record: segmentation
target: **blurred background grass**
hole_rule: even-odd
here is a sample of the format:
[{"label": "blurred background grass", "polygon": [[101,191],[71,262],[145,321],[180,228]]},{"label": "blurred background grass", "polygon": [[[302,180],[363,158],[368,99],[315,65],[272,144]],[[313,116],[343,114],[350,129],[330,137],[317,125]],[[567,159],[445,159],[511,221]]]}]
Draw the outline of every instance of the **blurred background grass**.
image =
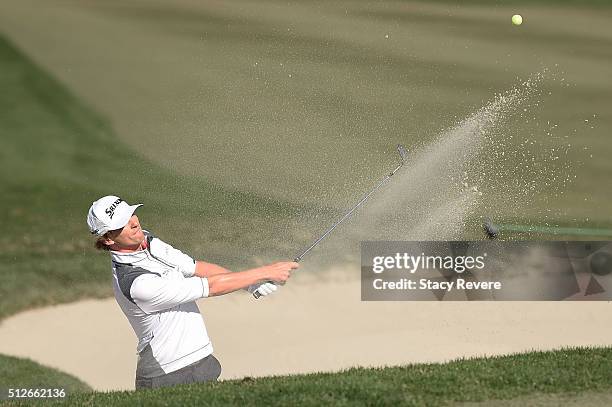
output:
[{"label": "blurred background grass", "polygon": [[[401,142],[412,148],[429,143],[441,133],[523,78],[547,68],[549,77],[541,84],[541,92],[521,113],[507,119],[505,131],[498,135],[510,158],[483,199],[483,206],[495,209],[497,216],[539,222],[545,213],[561,224],[583,221],[609,223],[610,191],[605,187],[610,169],[608,133],[612,119],[608,106],[612,90],[608,77],[612,46],[611,9],[582,3],[524,3],[520,4],[480,3],[336,1],[332,2],[276,1],[197,2],[193,1],[67,1],[52,3],[28,0],[2,2],[3,31],[34,60],[110,121],[118,136],[136,152],[181,176],[190,176],[273,199],[345,208],[395,162],[394,144]],[[527,202],[519,208],[505,204],[517,198],[503,189],[517,179],[511,168],[522,165],[521,157],[513,157],[525,140],[538,142],[542,152],[563,151],[562,159],[570,164],[571,185],[542,182],[537,187],[535,202]],[[526,21],[520,28],[510,25],[510,16],[518,11]],[[187,206],[195,197],[185,194],[178,201]],[[205,224],[195,222],[194,227],[206,228]]]}]

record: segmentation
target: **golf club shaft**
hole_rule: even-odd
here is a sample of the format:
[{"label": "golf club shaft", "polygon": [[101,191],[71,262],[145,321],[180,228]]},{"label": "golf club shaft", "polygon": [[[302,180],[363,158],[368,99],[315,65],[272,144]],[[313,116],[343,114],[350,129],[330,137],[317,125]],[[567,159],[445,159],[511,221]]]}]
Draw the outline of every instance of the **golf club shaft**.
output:
[{"label": "golf club shaft", "polygon": [[[322,241],[338,226],[343,222],[360,206],[377,190],[389,180],[403,165],[407,156],[407,152],[403,146],[398,145],[398,150],[401,158],[401,162],[393,171],[388,174],[371,190],[340,219],[335,223],[317,239],[309,247],[296,257],[294,258],[294,262],[300,262],[302,258]],[[253,292],[253,296],[257,299],[262,295],[257,290]]]},{"label": "golf club shaft", "polygon": [[295,262],[299,262],[307,253],[315,247],[323,240],[338,226],[343,222],[360,206],[377,190],[383,185],[400,169],[403,164],[403,162],[395,168],[392,172],[387,175],[371,190],[340,219],[334,224],[325,232],[317,239],[313,242],[311,246],[309,247],[296,257],[294,259]]},{"label": "golf club shaft", "polygon": [[[309,246],[309,247],[296,257],[294,258],[294,262],[300,262],[302,258],[322,241],[338,226],[343,222],[360,206],[379,188],[388,180],[393,173],[389,174],[391,175],[387,175],[370,191],[355,205],[340,219],[335,223],[324,233]],[[253,295],[257,300],[260,296],[258,291],[254,291]]]},{"label": "golf club shaft", "polygon": [[312,245],[305,250],[294,259],[295,262],[299,262],[302,258],[322,241],[338,226],[342,223],[360,206],[377,190],[385,183],[390,179],[390,175],[387,175],[370,191],[355,205],[340,219],[334,224],[325,232],[317,239],[312,243]]}]

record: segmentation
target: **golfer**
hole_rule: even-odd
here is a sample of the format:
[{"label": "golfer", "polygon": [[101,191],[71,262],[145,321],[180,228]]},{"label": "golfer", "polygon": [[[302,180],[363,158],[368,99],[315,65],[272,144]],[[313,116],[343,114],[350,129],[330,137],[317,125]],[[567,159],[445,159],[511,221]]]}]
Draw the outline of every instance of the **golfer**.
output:
[{"label": "golfer", "polygon": [[263,295],[272,294],[278,287],[274,284],[287,282],[292,269],[299,267],[296,262],[280,262],[240,272],[232,272],[217,265],[195,260],[142,229],[138,217],[133,213],[140,205],[130,205],[117,196],[105,196],[94,202],[89,209],[87,221],[91,233],[97,236],[96,249],[109,251],[112,263],[114,293],[116,300],[132,327],[138,339],[137,351],[138,355],[135,385],[137,389],[163,387],[186,383],[216,381],[221,372],[220,364],[213,354],[213,348],[202,317],[196,303],[197,299],[226,294],[245,288],[251,293],[257,289]]}]

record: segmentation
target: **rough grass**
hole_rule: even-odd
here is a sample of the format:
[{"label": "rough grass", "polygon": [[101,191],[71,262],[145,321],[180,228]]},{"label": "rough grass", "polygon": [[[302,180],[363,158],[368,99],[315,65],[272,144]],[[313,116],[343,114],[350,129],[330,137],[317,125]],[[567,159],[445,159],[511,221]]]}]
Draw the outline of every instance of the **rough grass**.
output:
[{"label": "rough grass", "polygon": [[556,407],[560,406],[567,407],[582,407],[586,406],[593,407],[607,407],[612,405],[612,391],[594,391],[578,392],[560,393],[538,394],[523,396],[512,399],[503,399],[489,400],[478,402],[468,402],[454,403],[454,407],[522,407],[526,406],[535,407]]},{"label": "rough grass", "polygon": [[452,404],[456,402],[472,402],[522,397],[529,401],[529,396],[556,395],[588,391],[601,393],[612,391],[612,348],[573,348],[547,352],[535,352],[499,357],[459,360],[444,364],[425,364],[375,369],[356,368],[337,373],[328,373],[235,380],[203,385],[188,385],[138,392],[80,393],[71,395],[63,404],[76,406],[105,405],[121,406],[148,405],[182,406],[189,405],[306,405],[310,406],[331,405],[388,405],[433,406]]}]

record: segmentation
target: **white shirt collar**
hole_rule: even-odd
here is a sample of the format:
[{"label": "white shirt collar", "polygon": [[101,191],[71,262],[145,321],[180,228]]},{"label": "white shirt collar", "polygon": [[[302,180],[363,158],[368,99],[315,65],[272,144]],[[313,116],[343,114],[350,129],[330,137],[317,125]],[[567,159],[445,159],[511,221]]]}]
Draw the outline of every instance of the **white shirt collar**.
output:
[{"label": "white shirt collar", "polygon": [[132,252],[126,252],[110,251],[112,261],[119,263],[130,264],[138,262],[144,260],[148,258],[146,251],[146,249],[136,251]]}]

